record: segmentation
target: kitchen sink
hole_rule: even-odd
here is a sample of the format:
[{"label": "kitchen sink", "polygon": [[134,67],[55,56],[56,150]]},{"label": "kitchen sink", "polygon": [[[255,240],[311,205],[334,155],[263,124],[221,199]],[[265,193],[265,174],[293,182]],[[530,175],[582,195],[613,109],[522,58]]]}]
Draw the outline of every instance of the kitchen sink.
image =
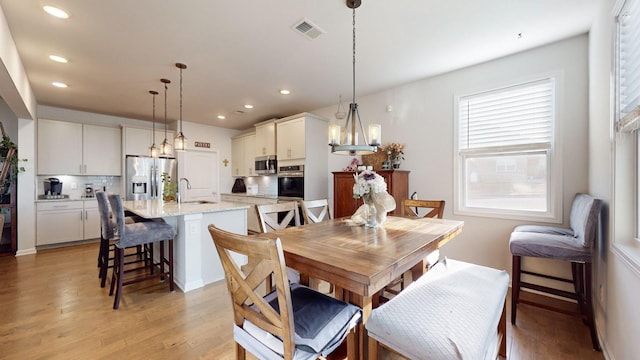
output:
[{"label": "kitchen sink", "polygon": [[180,203],[182,204],[212,204],[216,203],[214,201],[200,200],[196,200],[192,201],[184,201]]}]

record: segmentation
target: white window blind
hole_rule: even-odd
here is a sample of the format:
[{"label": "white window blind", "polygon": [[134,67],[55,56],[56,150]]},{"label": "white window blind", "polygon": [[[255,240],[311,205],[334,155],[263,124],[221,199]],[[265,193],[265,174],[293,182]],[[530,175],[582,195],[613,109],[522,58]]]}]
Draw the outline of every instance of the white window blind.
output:
[{"label": "white window blind", "polygon": [[475,149],[497,148],[530,146],[534,144],[543,145],[551,145],[553,137],[554,96],[554,88],[553,79],[545,79],[527,83],[479,94],[462,97],[459,102],[459,148],[462,153],[471,152]]},{"label": "white window blind", "polygon": [[618,78],[618,121],[615,128],[619,131],[632,131],[640,128],[640,6],[639,1],[626,1],[621,10],[620,14],[617,19],[618,37],[618,54],[617,58]]}]

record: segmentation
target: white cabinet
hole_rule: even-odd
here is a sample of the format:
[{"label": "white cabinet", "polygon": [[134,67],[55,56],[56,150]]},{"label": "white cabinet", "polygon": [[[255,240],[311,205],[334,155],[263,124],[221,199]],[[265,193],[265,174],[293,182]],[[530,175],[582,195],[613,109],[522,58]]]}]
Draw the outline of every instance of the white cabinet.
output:
[{"label": "white cabinet", "polygon": [[84,222],[83,226],[84,234],[84,239],[91,239],[100,238],[101,234],[100,235],[101,229],[100,216],[98,208],[97,200],[83,200],[84,206]]},{"label": "white cabinet", "polygon": [[[305,146],[305,117],[302,117],[277,123],[277,152],[278,160],[303,159],[306,157]],[[316,134],[316,136],[321,136],[321,134]]]},{"label": "white cabinet", "polygon": [[[149,149],[154,140],[153,135],[153,129],[145,129],[141,128],[125,127],[123,131],[125,155],[150,156]],[[156,147],[160,148],[160,145],[165,138],[165,133],[164,128],[159,129],[156,126],[155,135],[155,143]],[[173,146],[174,132],[167,130],[166,138]]]},{"label": "white cabinet", "polygon": [[72,175],[82,175],[82,124],[40,119],[38,121],[38,174],[47,175],[67,174]]},{"label": "white cabinet", "polygon": [[276,127],[275,120],[271,120],[259,123],[254,125],[256,130],[255,147],[255,157],[265,156],[269,156],[276,155]]},{"label": "white cabinet", "polygon": [[119,129],[107,127],[43,119],[38,119],[38,175],[55,175],[59,174],[72,175],[100,175],[121,176],[121,138]]},{"label": "white cabinet", "polygon": [[179,184],[179,188],[181,195],[183,201],[196,200],[203,200],[218,201],[219,184],[218,161],[218,157],[217,152],[190,150],[178,153],[178,172],[180,176],[188,179],[192,189],[187,189],[186,185],[184,181]]},{"label": "white cabinet", "polygon": [[121,136],[120,129],[91,125],[83,125],[83,156],[84,170],[83,174],[88,175],[97,175],[120,176],[122,160],[121,151]]},{"label": "white cabinet", "polygon": [[36,245],[43,245],[58,244],[89,239],[100,238],[100,223],[97,203],[94,199],[90,201],[55,201],[43,203],[37,203],[37,232]]},{"label": "white cabinet", "polygon": [[255,161],[255,142],[256,136],[254,132],[250,134],[244,134],[232,138],[232,176],[251,176],[255,175],[254,167]]}]

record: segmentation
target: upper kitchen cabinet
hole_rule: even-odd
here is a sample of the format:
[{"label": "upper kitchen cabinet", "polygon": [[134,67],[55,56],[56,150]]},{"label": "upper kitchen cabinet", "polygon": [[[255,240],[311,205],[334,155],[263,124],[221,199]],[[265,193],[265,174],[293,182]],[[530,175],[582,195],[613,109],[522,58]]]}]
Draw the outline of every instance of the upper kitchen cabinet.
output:
[{"label": "upper kitchen cabinet", "polygon": [[[148,129],[131,127],[124,127],[123,131],[124,147],[125,155],[149,156],[149,149],[154,141],[153,135],[154,133],[152,129]],[[156,147],[160,148],[160,145],[165,138],[165,133],[164,129],[155,129],[155,143]],[[173,144],[174,132],[167,130],[166,137],[171,144]]]},{"label": "upper kitchen cabinet", "polygon": [[255,151],[256,133],[251,133],[249,134],[244,134],[236,136],[232,138],[232,176],[240,177],[241,176],[254,176],[255,172],[254,168],[255,162]]},{"label": "upper kitchen cabinet", "polygon": [[276,156],[276,127],[275,120],[269,120],[254,125],[256,130],[255,147],[255,157],[268,156]]},{"label": "upper kitchen cabinet", "polygon": [[276,139],[278,161],[288,160],[305,159],[312,157],[320,156],[326,159],[327,147],[326,135],[328,123],[327,120],[309,113],[304,113],[277,120]]},{"label": "upper kitchen cabinet", "polygon": [[107,127],[43,119],[38,119],[38,175],[98,175],[121,176],[121,137],[119,129]]}]

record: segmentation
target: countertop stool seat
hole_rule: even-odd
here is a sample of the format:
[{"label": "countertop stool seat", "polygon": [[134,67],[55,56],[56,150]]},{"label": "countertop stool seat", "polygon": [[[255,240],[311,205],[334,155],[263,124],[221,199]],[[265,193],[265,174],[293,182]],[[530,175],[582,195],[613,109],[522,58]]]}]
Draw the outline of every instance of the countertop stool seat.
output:
[{"label": "countertop stool seat", "polygon": [[[119,194],[110,194],[108,198],[111,205],[112,212],[116,220],[116,226],[114,234],[115,244],[115,255],[110,292],[111,296],[115,290],[115,295],[113,308],[118,309],[123,286],[155,278],[159,278],[169,283],[169,290],[174,292],[173,259],[173,241],[175,232],[172,226],[163,221],[155,221],[137,222],[130,224],[126,224],[121,198]],[[141,245],[153,244],[158,242],[159,248],[159,258],[158,263],[151,257],[147,273],[124,279],[124,257],[126,248]],[[168,258],[165,257],[165,241],[168,241]],[[159,267],[159,272],[153,271]]]},{"label": "countertop stool seat", "polygon": [[[108,269],[113,267],[113,255],[115,247],[113,239],[113,235],[116,224],[113,220],[107,196],[105,192],[99,190],[94,193],[98,204],[101,225],[100,238],[100,242],[97,265],[99,269],[100,286],[104,289],[106,282]],[[134,252],[129,252],[125,254],[125,259],[134,259],[130,260],[125,260],[125,265],[129,265],[143,262],[148,265],[149,258],[153,258],[153,248],[150,246],[137,245]],[[151,221],[128,212],[125,213],[125,224],[131,224],[136,222]]]},{"label": "countertop stool seat", "polygon": [[[510,237],[509,245],[512,256],[512,283],[511,323],[516,325],[517,306],[519,302],[567,314],[566,310],[557,308],[520,298],[520,288],[526,288],[568,299],[578,302],[579,311],[572,314],[581,316],[583,320],[590,330],[593,349],[600,350],[593,313],[592,290],[592,246],[595,240],[601,205],[601,201],[586,194],[577,194],[573,201],[570,216],[570,228],[535,225],[522,225],[515,227]],[[572,279],[568,279],[523,269],[522,264],[522,257],[532,257],[567,261],[571,263]],[[521,281],[521,274],[561,282],[573,284],[574,291],[567,291],[526,281]]]},{"label": "countertop stool seat", "polygon": [[369,336],[369,359],[378,359],[378,350],[381,345],[409,359],[496,359],[498,354],[506,358],[506,312],[505,301],[509,283],[508,272],[482,266],[444,258],[418,279],[410,284],[399,294],[372,311],[371,315],[365,325]]}]

